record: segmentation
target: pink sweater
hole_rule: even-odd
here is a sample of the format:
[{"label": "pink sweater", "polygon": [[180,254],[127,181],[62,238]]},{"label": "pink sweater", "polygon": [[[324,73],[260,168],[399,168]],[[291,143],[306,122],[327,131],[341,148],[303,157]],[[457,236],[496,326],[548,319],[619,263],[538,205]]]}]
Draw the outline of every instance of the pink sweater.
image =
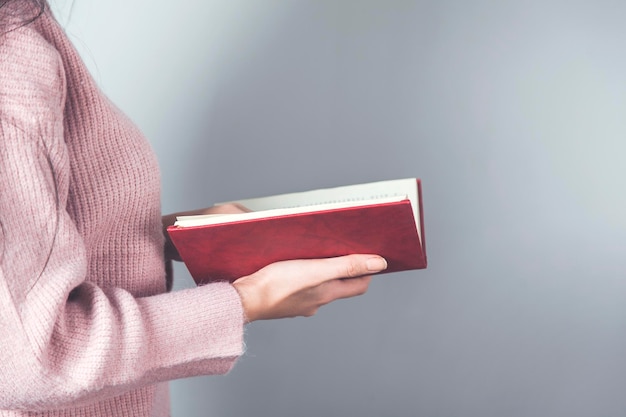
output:
[{"label": "pink sweater", "polygon": [[239,297],[231,285],[222,283],[166,294],[160,208],[159,173],[154,153],[135,126],[100,92],[64,33],[48,12],[34,23],[0,36],[0,411],[0,416],[163,416],[169,414],[167,385],[160,382],[189,376],[227,373],[242,353],[243,315]]}]

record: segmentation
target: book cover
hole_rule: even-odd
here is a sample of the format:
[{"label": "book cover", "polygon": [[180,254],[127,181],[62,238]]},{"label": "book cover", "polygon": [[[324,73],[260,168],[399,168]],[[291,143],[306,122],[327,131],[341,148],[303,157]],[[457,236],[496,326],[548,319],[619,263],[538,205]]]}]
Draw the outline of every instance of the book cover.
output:
[{"label": "book cover", "polygon": [[[258,210],[244,215],[196,216],[183,219],[167,229],[171,239],[195,281],[200,284],[212,281],[232,281],[255,272],[268,264],[281,260],[324,258],[359,253],[383,255],[389,266],[383,273],[426,268],[427,260],[425,248],[423,207],[421,196],[421,181],[417,179],[388,181],[300,193],[294,193],[263,198],[237,201],[245,206]],[[275,206],[277,202],[286,202],[290,207]],[[392,195],[380,191],[394,188]],[[351,195],[346,201],[341,201],[341,195]],[[324,203],[311,205],[313,200]],[[305,201],[304,207],[297,203]]]}]

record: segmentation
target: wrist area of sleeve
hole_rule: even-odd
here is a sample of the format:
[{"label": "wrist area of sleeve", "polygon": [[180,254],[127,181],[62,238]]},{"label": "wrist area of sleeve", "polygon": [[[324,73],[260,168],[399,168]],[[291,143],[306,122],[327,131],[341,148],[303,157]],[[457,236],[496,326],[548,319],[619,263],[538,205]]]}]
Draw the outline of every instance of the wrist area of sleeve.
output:
[{"label": "wrist area of sleeve", "polygon": [[150,356],[153,362],[151,368],[155,379],[167,380],[200,375],[224,374],[229,372],[244,351],[244,315],[240,296],[230,283],[214,283],[205,286],[168,293],[138,300],[146,316],[149,342]]}]

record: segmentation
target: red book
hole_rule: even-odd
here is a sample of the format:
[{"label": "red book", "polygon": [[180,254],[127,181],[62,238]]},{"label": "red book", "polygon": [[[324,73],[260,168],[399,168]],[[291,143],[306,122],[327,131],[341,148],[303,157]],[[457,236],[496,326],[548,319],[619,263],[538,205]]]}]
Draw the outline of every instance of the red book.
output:
[{"label": "red book", "polygon": [[388,268],[382,273],[427,268],[424,233],[424,223],[420,179],[411,178],[340,187],[236,201],[253,211],[249,213],[235,214],[179,217],[175,225],[167,228],[171,239],[195,281],[200,284],[212,281],[231,281],[253,273],[271,263],[284,260],[322,258],[359,253],[381,255],[388,261]]}]

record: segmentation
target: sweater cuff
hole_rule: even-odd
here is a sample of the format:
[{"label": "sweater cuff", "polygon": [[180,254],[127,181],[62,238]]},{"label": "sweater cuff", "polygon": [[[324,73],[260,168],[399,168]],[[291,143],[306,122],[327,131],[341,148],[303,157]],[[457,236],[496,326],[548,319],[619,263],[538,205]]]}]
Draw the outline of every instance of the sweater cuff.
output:
[{"label": "sweater cuff", "polygon": [[138,300],[146,316],[149,341],[148,345],[152,362],[151,370],[152,377],[162,380],[168,380],[197,375],[224,374],[230,371],[239,356],[243,355],[244,347],[243,339],[244,325],[243,310],[240,297],[234,287],[228,283],[214,283],[204,286],[146,298]]}]

